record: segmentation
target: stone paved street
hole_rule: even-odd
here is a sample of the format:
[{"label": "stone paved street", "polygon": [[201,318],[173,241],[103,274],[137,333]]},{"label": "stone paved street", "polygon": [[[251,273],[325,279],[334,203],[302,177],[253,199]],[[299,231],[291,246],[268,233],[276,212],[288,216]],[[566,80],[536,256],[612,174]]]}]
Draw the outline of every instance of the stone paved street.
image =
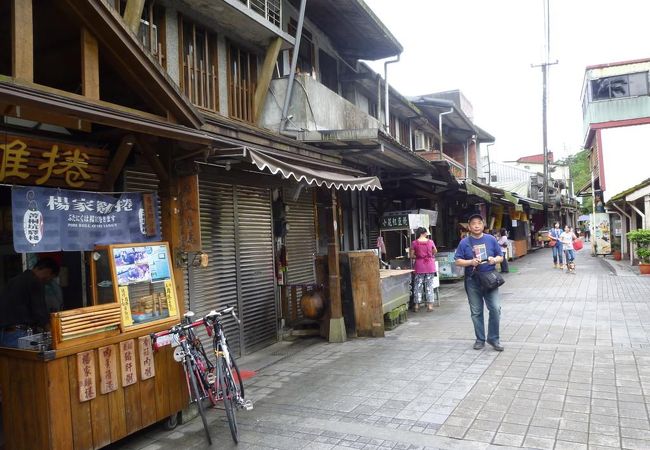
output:
[{"label": "stone paved street", "polygon": [[[281,343],[266,350],[266,355],[280,360],[262,369],[247,384],[247,396],[255,401],[255,410],[239,413],[241,449],[437,449],[483,449],[511,447],[545,449],[650,449],[650,278],[644,278],[618,264],[589,256],[585,249],[577,254],[577,274],[570,275],[553,268],[549,249],[543,249],[510,264],[518,271],[507,276],[507,283],[500,289],[503,309],[501,333],[505,351],[499,354],[488,346],[479,352],[472,349],[473,331],[462,283],[443,284],[441,306],[431,313],[410,314],[408,321],[382,339],[353,339],[343,344],[329,344],[318,340],[309,346]],[[194,419],[169,432],[157,425],[110,448],[119,449],[208,449],[200,420]],[[210,411],[214,448],[234,448],[222,410]],[[244,368],[262,367],[263,352],[241,362]]]}]

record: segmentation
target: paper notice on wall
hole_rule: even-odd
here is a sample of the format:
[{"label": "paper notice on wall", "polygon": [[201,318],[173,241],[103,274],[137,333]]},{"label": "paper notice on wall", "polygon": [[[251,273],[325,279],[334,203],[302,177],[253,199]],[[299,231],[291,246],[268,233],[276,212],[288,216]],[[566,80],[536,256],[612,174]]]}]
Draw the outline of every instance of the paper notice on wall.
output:
[{"label": "paper notice on wall", "polygon": [[133,320],[131,312],[130,300],[129,295],[128,286],[119,286],[118,289],[120,306],[121,308],[122,322],[124,326],[129,326],[133,324]]},{"label": "paper notice on wall", "polygon": [[172,317],[177,315],[177,311],[176,306],[177,304],[176,299],[176,295],[171,279],[164,280],[165,293],[169,312],[169,316]]},{"label": "paper notice on wall", "polygon": [[422,227],[429,230],[429,214],[408,214],[409,222],[409,228],[412,230]]}]

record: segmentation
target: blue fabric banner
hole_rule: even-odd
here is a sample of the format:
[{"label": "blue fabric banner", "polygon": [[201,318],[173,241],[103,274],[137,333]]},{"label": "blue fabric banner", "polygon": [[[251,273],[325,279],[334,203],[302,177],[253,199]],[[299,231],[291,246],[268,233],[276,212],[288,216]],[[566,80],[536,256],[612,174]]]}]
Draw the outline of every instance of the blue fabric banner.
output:
[{"label": "blue fabric banner", "polygon": [[21,253],[63,251],[88,251],[99,245],[126,243],[155,242],[161,240],[158,219],[158,203],[154,193],[153,205],[156,219],[155,236],[147,236],[145,230],[145,216],[142,193],[124,193],[118,196],[50,188],[13,186],[12,192],[13,237],[15,251]]}]

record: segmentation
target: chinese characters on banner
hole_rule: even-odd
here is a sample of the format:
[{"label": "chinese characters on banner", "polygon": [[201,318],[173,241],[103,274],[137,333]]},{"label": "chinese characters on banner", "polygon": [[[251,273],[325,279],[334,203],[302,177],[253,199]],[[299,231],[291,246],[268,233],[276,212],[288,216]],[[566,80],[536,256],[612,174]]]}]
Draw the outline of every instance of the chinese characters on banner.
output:
[{"label": "chinese characters on banner", "polygon": [[143,336],[138,339],[139,343],[140,367],[140,374],[141,380],[145,380],[151,378],[155,376],[155,368],[153,356],[152,351],[152,347],[151,340],[150,336]]},{"label": "chinese characters on banner", "polygon": [[382,216],[380,228],[383,230],[396,229],[407,229],[409,225],[408,211],[403,213],[387,215]]},{"label": "chinese characters on banner", "polygon": [[78,379],[79,399],[81,403],[92,399],[96,397],[96,384],[95,369],[94,350],[83,352],[77,354],[77,371]]},{"label": "chinese characters on banner", "polygon": [[122,377],[122,386],[128,386],[137,382],[137,376],[134,340],[128,340],[120,343],[120,353]]},{"label": "chinese characters on banner", "polygon": [[79,145],[71,145],[63,143],[7,134],[3,134],[4,139],[0,139],[0,151],[2,155],[0,162],[0,182],[16,184],[30,184],[38,186],[54,186],[90,189],[98,189],[106,169],[109,153],[107,149],[95,148]]},{"label": "chinese characters on banner", "polygon": [[[49,188],[13,186],[12,191],[12,207],[14,247],[17,253],[49,252],[62,250],[67,251],[90,251],[98,245],[139,242],[160,241],[160,228],[157,220],[158,208],[155,194],[150,206],[154,208],[154,214],[144,214],[143,195],[153,195],[140,193],[124,193],[117,197],[110,195]],[[151,227],[146,224],[147,218],[155,220],[155,234],[150,235]]]},{"label": "chinese characters on banner", "polygon": [[109,345],[98,349],[99,357],[100,387],[100,394],[107,394],[118,389],[117,371],[116,367],[117,363],[117,347],[114,345]]},{"label": "chinese characters on banner", "polygon": [[118,289],[119,301],[121,309],[122,319],[122,323],[126,326],[133,325],[133,318],[131,312],[130,299],[129,295],[128,286],[119,286]]}]

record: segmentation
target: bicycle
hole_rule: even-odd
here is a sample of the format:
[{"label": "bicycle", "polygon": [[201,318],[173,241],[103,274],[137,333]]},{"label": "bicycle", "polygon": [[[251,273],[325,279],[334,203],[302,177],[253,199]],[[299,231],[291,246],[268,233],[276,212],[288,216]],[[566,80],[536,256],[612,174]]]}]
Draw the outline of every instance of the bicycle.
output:
[{"label": "bicycle", "polygon": [[237,323],[240,323],[234,311],[234,306],[230,306],[218,311],[213,310],[203,317],[208,335],[212,337],[214,353],[216,357],[217,383],[216,389],[217,393],[217,399],[223,401],[231,435],[236,444],[239,440],[239,433],[236,416],[235,407],[246,410],[254,409],[251,401],[244,398],[244,391],[243,380],[234,358],[231,354],[224,331],[221,319],[223,315],[231,314]]},{"label": "bicycle", "polygon": [[[205,353],[199,340],[193,332],[193,328],[205,324],[203,319],[194,322],[190,321],[193,313],[189,312],[184,315],[183,322],[167,330],[151,334],[152,345],[155,351],[161,347],[170,344],[175,346],[173,354],[175,361],[182,363],[191,403],[196,403],[198,411],[202,421],[208,442],[211,446],[212,442],[203,401],[208,398],[212,404],[216,404],[216,399],[214,367]],[[169,341],[160,342],[160,339],[169,336]]]}]

